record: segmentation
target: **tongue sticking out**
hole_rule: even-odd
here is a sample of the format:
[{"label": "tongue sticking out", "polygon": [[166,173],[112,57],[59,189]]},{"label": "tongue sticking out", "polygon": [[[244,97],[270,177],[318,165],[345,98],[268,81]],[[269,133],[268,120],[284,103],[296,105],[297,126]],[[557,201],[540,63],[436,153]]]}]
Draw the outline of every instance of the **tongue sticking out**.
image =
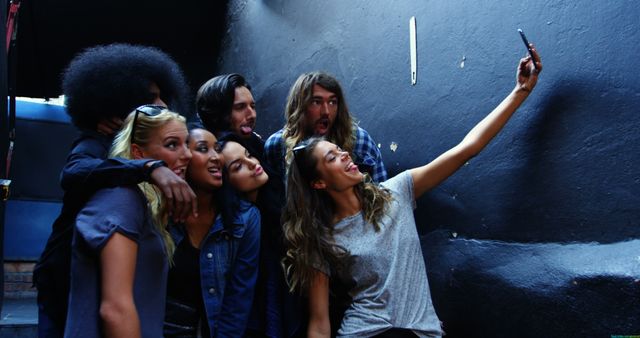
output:
[{"label": "tongue sticking out", "polygon": [[246,135],[246,134],[250,134],[252,131],[252,127],[248,126],[241,126],[240,129],[242,133]]}]

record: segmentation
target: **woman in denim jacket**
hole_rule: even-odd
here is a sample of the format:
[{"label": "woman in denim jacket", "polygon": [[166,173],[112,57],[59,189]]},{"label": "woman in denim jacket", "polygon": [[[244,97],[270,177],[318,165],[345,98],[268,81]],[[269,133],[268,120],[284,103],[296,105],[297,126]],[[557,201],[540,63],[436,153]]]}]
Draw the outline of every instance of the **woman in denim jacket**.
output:
[{"label": "woman in denim jacket", "polygon": [[223,185],[224,158],[214,135],[203,129],[196,128],[190,131],[190,146],[193,156],[187,171],[187,179],[197,196],[198,204],[198,215],[188,217],[184,223],[172,226],[171,233],[176,245],[173,261],[169,274],[164,334],[168,337],[241,337],[245,332],[252,304],[258,269],[258,260],[260,245],[260,215],[258,209],[247,202],[238,200],[230,187]]},{"label": "woman in denim jacket", "polygon": [[260,155],[252,152],[244,139],[234,134],[229,134],[220,138],[229,185],[233,187],[240,195],[244,199],[257,206],[261,215],[261,238],[260,269],[255,294],[252,312],[245,338],[254,337],[262,337],[277,338],[302,336],[301,330],[303,315],[305,308],[299,295],[288,292],[288,288],[280,262],[284,255],[283,235],[280,221],[282,205],[284,204],[284,188],[282,181],[270,167],[265,165]]}]

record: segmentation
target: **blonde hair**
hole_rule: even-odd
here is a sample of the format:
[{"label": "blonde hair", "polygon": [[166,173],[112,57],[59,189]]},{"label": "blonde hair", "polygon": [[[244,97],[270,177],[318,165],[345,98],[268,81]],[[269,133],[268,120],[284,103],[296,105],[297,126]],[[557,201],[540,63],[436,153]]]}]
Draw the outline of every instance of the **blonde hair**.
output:
[{"label": "blonde hair", "polygon": [[[178,121],[186,124],[186,119],[182,116],[164,108],[160,114],[153,116],[149,116],[143,113],[138,113],[135,110],[129,114],[125,120],[122,128],[115,138],[108,157],[117,157],[129,159],[133,159],[131,143],[132,139],[131,135],[133,127],[133,121],[137,115],[135,130],[135,144],[143,147],[147,145],[153,132],[171,121]],[[175,249],[175,245],[167,229],[168,220],[169,220],[164,196],[156,186],[147,182],[137,184],[147,199],[152,218],[153,224],[161,235],[163,239],[166,252],[170,260]]]}]

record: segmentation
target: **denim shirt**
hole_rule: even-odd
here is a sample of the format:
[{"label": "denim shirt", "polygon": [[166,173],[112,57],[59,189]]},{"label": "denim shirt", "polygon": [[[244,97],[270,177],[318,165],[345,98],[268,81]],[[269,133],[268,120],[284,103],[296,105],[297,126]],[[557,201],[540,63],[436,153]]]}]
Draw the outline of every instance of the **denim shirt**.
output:
[{"label": "denim shirt", "polygon": [[[219,215],[201,244],[200,253],[200,273],[202,297],[210,330],[212,337],[241,337],[246,329],[251,309],[258,270],[258,264],[260,245],[260,215],[258,209],[246,201],[242,201],[233,221],[234,225],[232,230],[228,233],[224,228],[221,216]],[[186,232],[183,225],[171,227],[171,234],[177,246],[186,238]]]},{"label": "denim shirt", "polygon": [[98,189],[112,187],[133,185],[148,180],[148,170],[143,166],[151,159],[131,160],[116,158],[107,159],[108,152],[112,142],[111,138],[89,130],[81,130],[80,136],[75,140],[60,178],[60,184],[64,192],[62,208],[60,214],[54,222],[46,246],[39,259],[34,269],[33,281],[38,290],[39,316],[48,320],[41,319],[38,323],[41,337],[61,337],[65,326],[68,307],[68,296],[70,288],[71,248],[73,233],[73,226],[77,215],[89,199]]}]

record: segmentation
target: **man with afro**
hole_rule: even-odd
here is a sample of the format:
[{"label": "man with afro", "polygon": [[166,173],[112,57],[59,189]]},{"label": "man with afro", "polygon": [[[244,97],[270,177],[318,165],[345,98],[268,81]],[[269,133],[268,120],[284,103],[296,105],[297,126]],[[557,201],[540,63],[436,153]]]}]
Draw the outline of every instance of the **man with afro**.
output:
[{"label": "man with afro", "polygon": [[116,158],[106,158],[114,136],[121,126],[124,118],[138,106],[146,104],[163,105],[176,112],[185,112],[189,104],[189,90],[179,66],[166,53],[152,47],[124,44],[112,44],[89,48],[75,56],[62,75],[62,89],[65,96],[67,112],[80,133],[73,146],[61,175],[61,185],[64,191],[62,211],[52,226],[52,231],[45,248],[34,270],[34,283],[38,290],[39,324],[39,337],[62,337],[67,314],[71,257],[71,244],[75,217],[90,196],[98,189],[113,186],[132,185],[145,181],[155,184],[167,198],[175,220],[185,219],[190,212],[196,213],[195,194],[183,180],[165,166],[163,162],[149,159],[131,160]]}]

